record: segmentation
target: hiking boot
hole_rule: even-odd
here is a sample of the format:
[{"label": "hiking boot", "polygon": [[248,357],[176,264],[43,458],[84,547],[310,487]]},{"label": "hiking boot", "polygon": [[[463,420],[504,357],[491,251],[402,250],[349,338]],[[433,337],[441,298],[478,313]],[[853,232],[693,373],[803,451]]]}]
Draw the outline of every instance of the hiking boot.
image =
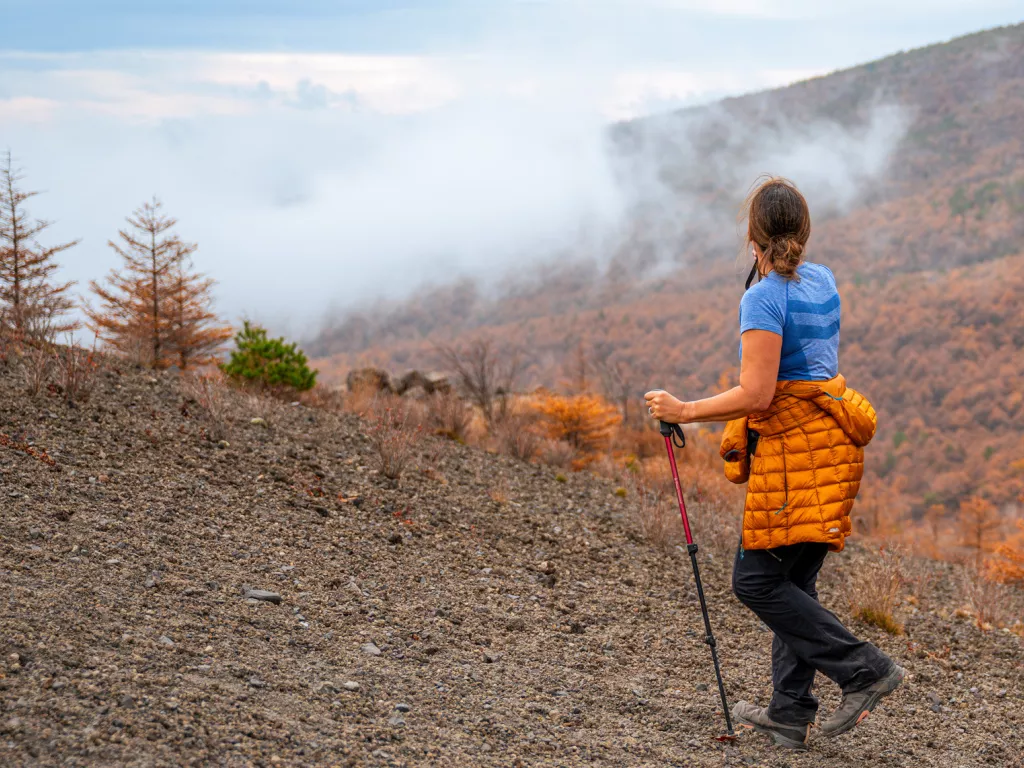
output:
[{"label": "hiking boot", "polygon": [[810,728],[810,723],[801,726],[789,725],[776,722],[769,717],[767,708],[759,707],[741,700],[735,704],[732,711],[734,717],[738,723],[748,726],[759,732],[771,735],[775,743],[786,748],[796,750],[806,750]]},{"label": "hiking boot", "polygon": [[904,680],[905,670],[900,666],[893,664],[892,668],[882,679],[860,691],[844,694],[839,706],[833,714],[820,725],[821,734],[831,737],[839,735],[848,731],[865,720],[881,699],[895,691]]}]

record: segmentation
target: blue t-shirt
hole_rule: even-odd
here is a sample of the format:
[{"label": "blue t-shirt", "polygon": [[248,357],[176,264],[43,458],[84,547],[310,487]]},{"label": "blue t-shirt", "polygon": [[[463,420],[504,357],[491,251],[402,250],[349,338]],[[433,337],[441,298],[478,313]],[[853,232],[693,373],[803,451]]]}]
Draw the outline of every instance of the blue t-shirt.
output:
[{"label": "blue t-shirt", "polygon": [[773,272],[745,292],[740,303],[740,334],[750,330],[767,330],[783,337],[778,380],[827,380],[837,376],[841,307],[837,287],[832,271],[822,265],[805,262],[797,268],[800,280],[788,280]]}]

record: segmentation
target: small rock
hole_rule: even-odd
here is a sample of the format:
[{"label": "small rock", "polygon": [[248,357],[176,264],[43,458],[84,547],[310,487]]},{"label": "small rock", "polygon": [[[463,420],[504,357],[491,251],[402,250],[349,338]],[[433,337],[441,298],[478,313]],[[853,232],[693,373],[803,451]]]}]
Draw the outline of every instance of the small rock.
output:
[{"label": "small rock", "polygon": [[388,542],[393,545],[398,545],[402,543],[402,535],[398,533],[393,533],[388,537]]},{"label": "small rock", "polygon": [[346,681],[343,685],[344,689],[351,692],[355,692],[359,691],[361,687],[359,683],[354,681]]},{"label": "small rock", "polygon": [[121,563],[121,560],[116,558],[112,558],[105,561],[106,566],[107,565],[117,565]]},{"label": "small rock", "polygon": [[149,574],[144,583],[144,587],[148,589],[154,588],[159,582],[160,578],[159,574],[154,571]]},{"label": "small rock", "polygon": [[37,540],[43,538],[43,534],[41,528],[30,528],[29,535],[30,539]]},{"label": "small rock", "polygon": [[313,689],[316,693],[334,693],[338,691],[337,685],[330,681],[322,681],[314,684]]},{"label": "small rock", "polygon": [[704,683],[701,683],[696,685],[696,690],[699,691],[707,691],[708,689],[708,685]]},{"label": "small rock", "polygon": [[250,420],[250,424],[254,426],[259,426],[266,427],[267,425],[266,420],[260,417],[255,417]]},{"label": "small rock", "polygon": [[402,727],[406,725],[405,719],[399,714],[395,714],[388,721],[390,725],[398,727]]},{"label": "small rock", "polygon": [[320,506],[314,506],[314,510],[322,517],[326,518],[330,516],[330,512],[326,507]]},{"label": "small rock", "polygon": [[16,717],[12,717],[4,723],[4,730],[8,733],[12,734],[16,732],[21,728],[22,722],[20,718]]},{"label": "small rock", "polygon": [[495,653],[485,652],[483,655],[483,659],[484,663],[495,663],[499,661],[501,657],[501,654]]},{"label": "small rock", "polygon": [[350,592],[361,597],[364,595],[362,590],[355,581],[350,581],[345,589]]},{"label": "small rock", "polygon": [[161,636],[158,640],[159,644],[169,647],[173,647],[175,644],[173,640],[167,636]]},{"label": "small rock", "polygon": [[524,619],[519,617],[516,617],[509,620],[506,624],[506,630],[510,632],[518,632],[525,631],[526,627],[526,623]]},{"label": "small rock", "polygon": [[66,687],[67,683],[64,679],[59,678],[52,681],[49,687],[53,690],[60,690]]},{"label": "small rock", "polygon": [[411,711],[411,706],[406,703],[399,703],[395,705],[395,709],[399,712],[406,713]]},{"label": "small rock", "polygon": [[275,604],[280,604],[282,601],[281,595],[277,593],[270,591],[255,589],[249,589],[244,593],[244,597],[248,599],[264,602],[269,602]]},{"label": "small rock", "polygon": [[248,683],[251,687],[259,689],[265,688],[268,684],[255,676],[248,679]]},{"label": "small rock", "polygon": [[372,642],[367,643],[363,644],[360,648],[363,652],[373,656],[381,656],[381,650]]}]

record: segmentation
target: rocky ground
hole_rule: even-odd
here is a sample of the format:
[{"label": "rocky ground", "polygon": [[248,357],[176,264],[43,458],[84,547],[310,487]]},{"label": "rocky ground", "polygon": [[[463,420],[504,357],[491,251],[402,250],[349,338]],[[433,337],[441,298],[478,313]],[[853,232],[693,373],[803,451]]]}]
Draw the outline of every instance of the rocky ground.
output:
[{"label": "rocky ground", "polygon": [[[552,469],[518,463],[431,437],[398,489],[372,471],[368,439],[354,417],[239,396],[226,407],[224,434],[180,392],[176,376],[126,369],[104,371],[88,404],[70,409],[53,395],[30,400],[11,366],[0,366],[0,431],[11,439],[0,445],[0,758],[7,765],[679,766],[1024,766],[1024,651],[1017,635],[977,630],[968,618],[955,618],[941,577],[897,638],[862,624],[855,627],[908,667],[909,682],[854,732],[798,755],[782,751],[755,733],[721,744],[722,721],[688,561],[680,552],[657,552],[635,534],[628,505],[606,482],[579,473],[561,482]],[[729,593],[728,556],[700,554],[730,697],[767,701],[770,635]],[[826,562],[822,599],[845,617],[842,580],[867,555],[854,547]],[[838,703],[834,685],[820,680],[823,711]]]}]

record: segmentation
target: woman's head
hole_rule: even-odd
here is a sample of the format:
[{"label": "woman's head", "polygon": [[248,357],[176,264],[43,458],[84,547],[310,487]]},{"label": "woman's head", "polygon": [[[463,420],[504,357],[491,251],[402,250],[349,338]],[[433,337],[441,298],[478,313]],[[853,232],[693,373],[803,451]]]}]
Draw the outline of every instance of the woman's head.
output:
[{"label": "woman's head", "polygon": [[771,177],[759,182],[748,196],[743,209],[748,223],[747,236],[747,246],[754,245],[760,253],[759,270],[765,275],[771,268],[783,278],[793,278],[802,260],[806,244],[812,231],[809,210],[806,200],[793,183],[783,178]]}]

